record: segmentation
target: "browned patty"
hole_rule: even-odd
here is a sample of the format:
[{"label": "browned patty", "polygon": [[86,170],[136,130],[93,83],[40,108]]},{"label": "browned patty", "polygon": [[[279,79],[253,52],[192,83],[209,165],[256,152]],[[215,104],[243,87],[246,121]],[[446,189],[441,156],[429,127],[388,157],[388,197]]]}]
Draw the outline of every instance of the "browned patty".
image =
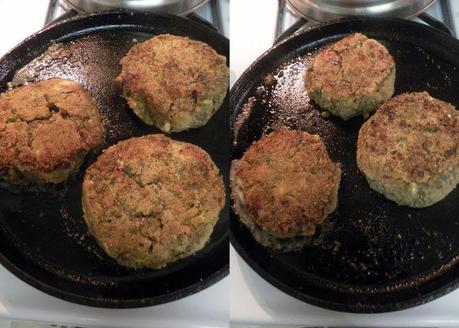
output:
[{"label": "browned patty", "polygon": [[[235,208],[243,222],[254,232],[254,227],[258,226],[265,232],[276,238],[286,238],[298,236],[310,236],[314,234],[317,225],[323,223],[327,216],[334,211],[337,205],[337,197],[341,172],[339,165],[332,162],[329,157],[325,146],[318,135],[311,135],[305,132],[283,129],[278,132],[274,132],[261,138],[248,149],[240,160],[234,162],[231,174],[232,188]],[[255,238],[263,244],[263,238],[254,233]],[[265,245],[276,248],[272,242],[264,242]]]},{"label": "browned patty", "polygon": [[386,100],[390,98],[394,92],[395,70],[395,63],[392,57],[384,46],[375,40],[371,39],[360,33],[357,33],[346,37],[317,54],[307,72],[305,76],[305,87],[310,97],[320,106],[335,115],[345,119],[362,114],[367,115],[373,111]]},{"label": "browned patty", "polygon": [[175,141],[161,134],[128,139],[108,148],[87,170],[83,185],[83,201],[84,217],[90,231],[107,254],[123,265],[136,268],[146,267],[160,268],[171,262],[190,255],[202,248],[208,240],[225,202],[225,194],[223,181],[216,166],[208,154],[197,146],[187,143]]},{"label": "browned patty", "polygon": [[204,125],[223,103],[228,87],[229,71],[226,65],[226,58],[220,55],[207,44],[186,37],[163,34],[133,46],[129,52],[121,61],[122,69],[121,73],[116,80],[123,86],[123,94],[132,110],[147,124],[156,126],[166,133],[182,131],[190,128],[194,128]]},{"label": "browned patty", "polygon": [[428,206],[442,199],[454,188],[459,181],[459,113],[452,105],[432,97],[426,92],[405,93],[393,98],[380,107],[376,113],[361,127],[358,140],[357,161],[359,167],[366,177],[372,188],[382,193],[388,198],[400,204],[415,207],[423,207]]},{"label": "browned patty", "polygon": [[37,82],[8,91],[0,95],[0,175],[2,179],[12,183],[56,183],[64,181],[82,162],[88,151],[101,144],[103,136],[103,127],[98,109],[95,102],[82,86],[72,81],[57,79],[51,79],[45,81]]}]

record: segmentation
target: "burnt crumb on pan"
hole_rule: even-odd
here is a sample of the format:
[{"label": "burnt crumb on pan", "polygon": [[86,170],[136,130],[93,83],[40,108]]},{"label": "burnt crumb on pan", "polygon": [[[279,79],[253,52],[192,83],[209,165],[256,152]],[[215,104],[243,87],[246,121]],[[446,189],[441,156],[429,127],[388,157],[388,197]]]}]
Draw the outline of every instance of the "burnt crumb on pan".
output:
[{"label": "burnt crumb on pan", "polygon": [[274,82],[274,76],[271,74],[266,74],[264,78],[264,82],[265,86],[269,86],[273,84]]},{"label": "burnt crumb on pan", "polygon": [[257,88],[255,93],[258,95],[263,95],[266,91],[265,87],[261,86]]}]

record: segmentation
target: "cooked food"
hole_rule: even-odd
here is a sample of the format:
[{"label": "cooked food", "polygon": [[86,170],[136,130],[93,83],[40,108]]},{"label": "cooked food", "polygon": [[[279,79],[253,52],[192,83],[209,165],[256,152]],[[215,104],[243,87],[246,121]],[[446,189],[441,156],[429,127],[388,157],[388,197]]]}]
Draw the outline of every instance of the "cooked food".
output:
[{"label": "cooked food", "polygon": [[188,256],[203,248],[210,236],[225,202],[225,195],[223,181],[216,166],[208,154],[200,148],[191,144],[175,141],[160,134],[128,139],[108,148],[87,170],[83,184],[83,202],[84,217],[90,232],[109,256],[125,266],[136,268],[162,268],[169,263]]},{"label": "cooked food", "polygon": [[279,251],[288,251],[298,249],[311,240],[317,226],[322,224],[329,214],[336,210],[341,172],[340,166],[332,162],[327,153],[326,147],[318,135],[310,135],[306,132],[283,129],[265,136],[251,146],[244,154],[241,159],[234,162],[231,171],[232,192],[235,209],[242,223],[246,225],[259,243]]},{"label": "cooked food", "polygon": [[371,188],[381,193],[398,204],[413,207],[426,207],[438,202],[454,189],[459,182],[459,113],[452,105],[431,97],[427,92],[405,93],[393,98],[380,107],[377,111],[361,128],[358,139],[357,160],[358,166],[366,178]]},{"label": "cooked food", "polygon": [[166,133],[177,132],[205,125],[223,103],[228,87],[229,71],[226,65],[226,59],[205,43],[185,37],[163,34],[134,46],[120,62],[122,66],[121,74],[116,79],[123,87],[123,94],[134,113],[148,125],[154,125]]},{"label": "cooked food", "polygon": [[71,81],[59,79],[51,79],[19,87],[10,91],[0,94],[0,179],[13,184],[26,184],[59,183],[64,181],[75,171],[79,168],[88,152],[101,144],[103,137],[103,127],[98,109],[95,102],[88,92],[79,84]]},{"label": "cooked food", "polygon": [[382,103],[390,98],[394,94],[395,71],[395,62],[386,48],[374,39],[370,39],[364,35],[358,33],[349,36],[333,44],[318,54],[314,59],[305,76],[305,86],[310,98],[316,102],[320,107],[345,120],[355,116],[362,115],[367,116],[379,107]]}]

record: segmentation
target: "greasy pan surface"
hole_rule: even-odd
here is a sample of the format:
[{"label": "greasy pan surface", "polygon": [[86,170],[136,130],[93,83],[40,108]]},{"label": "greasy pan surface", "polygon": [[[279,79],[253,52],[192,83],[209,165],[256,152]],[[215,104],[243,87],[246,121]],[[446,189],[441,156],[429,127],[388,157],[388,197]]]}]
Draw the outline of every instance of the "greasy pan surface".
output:
[{"label": "greasy pan surface", "polygon": [[[0,188],[0,262],[20,278],[37,288],[55,296],[74,302],[100,307],[138,307],[168,302],[196,292],[216,282],[228,273],[228,204],[223,210],[209,242],[204,249],[189,258],[174,263],[161,270],[134,270],[121,267],[113,260],[107,257],[88,232],[82,217],[81,200],[81,185],[85,169],[95,160],[99,152],[95,152],[88,157],[79,173],[67,183],[41,191],[27,192]],[[100,108],[106,127],[104,148],[121,140],[150,133],[160,133],[157,129],[147,126],[137,119],[120,96],[121,90],[113,81],[120,71],[119,61],[134,43],[133,39],[141,41],[156,34],[165,33],[189,36],[207,43],[219,53],[228,57],[228,40],[210,29],[183,18],[165,15],[118,13],[111,12],[85,17],[74,18],[49,27],[27,39],[0,60],[0,88],[4,92],[9,81],[17,82],[41,80],[53,77],[67,78],[80,83],[94,96]],[[173,139],[189,142],[200,146],[208,152],[224,175],[226,184],[229,161],[228,100],[224,104],[206,126],[185,132],[171,135]],[[50,51],[39,57],[53,41],[64,44],[56,50]]]},{"label": "greasy pan surface", "polygon": [[[235,212],[230,212],[231,243],[254,270],[275,286],[300,300],[331,309],[354,312],[378,312],[398,310],[427,302],[456,288],[459,278],[459,187],[442,201],[428,208],[416,209],[398,206],[370,188],[356,166],[356,143],[359,129],[364,121],[361,117],[345,121],[332,117],[324,120],[303,89],[304,71],[316,51],[350,33],[361,32],[383,43],[395,59],[397,67],[395,94],[426,90],[433,96],[459,106],[459,42],[443,33],[414,22],[392,19],[353,19],[319,27],[293,36],[265,53],[242,75],[232,90],[230,101],[233,138],[232,159],[238,159],[252,142],[260,138],[262,134],[283,126],[319,134],[326,145],[332,159],[341,163],[343,172],[339,195],[339,207],[329,218],[330,223],[317,241],[298,252],[276,254],[256,243],[249,232],[239,221]],[[264,86],[263,78],[268,74],[274,74],[274,84]],[[254,104],[250,110],[242,107],[253,96]]]}]

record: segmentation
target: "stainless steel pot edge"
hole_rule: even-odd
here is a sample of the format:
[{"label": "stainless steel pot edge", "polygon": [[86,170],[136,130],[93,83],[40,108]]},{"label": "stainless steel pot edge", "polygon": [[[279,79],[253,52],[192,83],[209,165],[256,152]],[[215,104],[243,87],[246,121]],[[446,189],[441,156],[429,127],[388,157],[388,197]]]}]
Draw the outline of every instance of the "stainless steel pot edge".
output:
[{"label": "stainless steel pot edge", "polygon": [[150,1],[153,3],[149,6],[145,4],[140,7],[136,7],[131,4],[139,1],[120,0],[115,3],[112,2],[104,4],[104,0],[97,4],[97,1],[85,0],[64,0],[65,3],[80,14],[88,14],[100,11],[118,9],[122,9],[134,11],[162,12],[184,16],[189,14],[197,10],[210,0],[176,0]]},{"label": "stainless steel pot edge", "polygon": [[[317,5],[312,4],[310,0],[287,0],[287,4],[289,9],[298,15],[308,19],[311,19],[317,22],[322,22],[342,18],[349,16],[356,16],[345,12],[341,15],[323,11],[319,9]],[[427,10],[430,6],[434,4],[436,0],[425,0],[419,1],[404,1],[407,2],[414,2],[411,6],[403,8],[393,12],[388,11],[380,13],[371,12],[367,14],[363,13],[359,14],[363,16],[369,15],[368,16],[396,17],[401,18],[412,18]]]}]

